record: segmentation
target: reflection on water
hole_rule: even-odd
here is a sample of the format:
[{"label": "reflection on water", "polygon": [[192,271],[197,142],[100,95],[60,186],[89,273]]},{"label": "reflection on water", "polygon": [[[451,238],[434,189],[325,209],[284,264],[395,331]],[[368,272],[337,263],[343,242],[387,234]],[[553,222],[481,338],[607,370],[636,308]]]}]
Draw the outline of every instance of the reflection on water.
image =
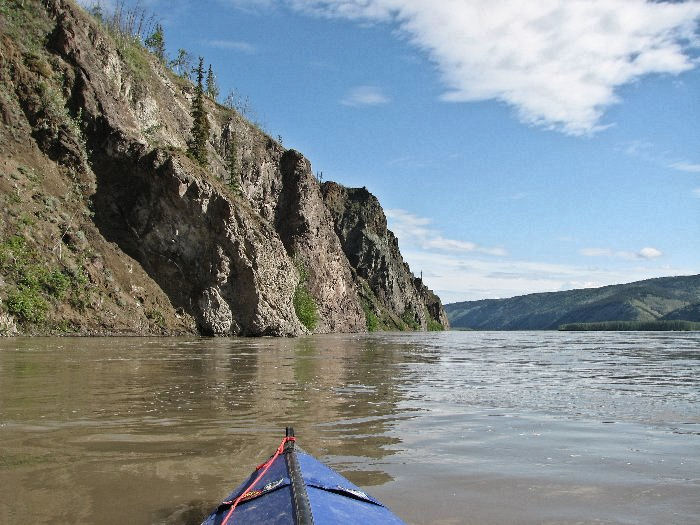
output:
[{"label": "reflection on water", "polygon": [[0,522],[133,523],[198,523],[211,507],[278,445],[283,427],[293,424],[304,448],[378,495],[410,523],[593,522],[590,505],[595,503],[601,521],[625,522],[634,511],[633,523],[654,522],[670,504],[675,510],[674,523],[691,523],[700,513],[695,496],[700,486],[700,408],[700,338],[699,334],[483,333],[456,332],[439,334],[385,334],[319,336],[297,339],[6,339],[0,343]]},{"label": "reflection on water", "polygon": [[277,444],[284,426],[293,423],[308,452],[330,459],[356,483],[368,486],[390,482],[390,474],[373,465],[392,452],[398,441],[388,430],[401,415],[397,408],[407,371],[399,366],[402,352],[394,346],[350,337],[293,339],[26,339],[3,341],[0,357],[0,416],[3,448],[0,454],[1,522],[14,523],[28,518],[41,521],[47,505],[69,522],[93,522],[98,514],[103,522],[148,523],[155,519],[196,521]]}]

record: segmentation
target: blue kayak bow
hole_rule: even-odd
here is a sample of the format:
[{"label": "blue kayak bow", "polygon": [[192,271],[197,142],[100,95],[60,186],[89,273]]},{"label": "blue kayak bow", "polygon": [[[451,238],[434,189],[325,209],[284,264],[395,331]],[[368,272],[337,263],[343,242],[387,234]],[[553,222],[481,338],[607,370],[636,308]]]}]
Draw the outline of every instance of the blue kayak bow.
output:
[{"label": "blue kayak bow", "polygon": [[297,447],[293,429],[288,427],[285,437],[273,456],[260,466],[209,515],[202,525],[242,525],[259,524],[282,525],[333,525],[337,524],[390,525],[404,525],[402,521],[381,503],[337,473]]}]

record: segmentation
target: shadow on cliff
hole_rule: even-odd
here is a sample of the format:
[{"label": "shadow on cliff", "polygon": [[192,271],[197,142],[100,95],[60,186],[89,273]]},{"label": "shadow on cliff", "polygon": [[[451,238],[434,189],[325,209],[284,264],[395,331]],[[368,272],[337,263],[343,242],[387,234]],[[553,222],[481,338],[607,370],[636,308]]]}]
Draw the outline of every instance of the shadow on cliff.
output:
[{"label": "shadow on cliff", "polygon": [[194,317],[200,332],[206,335],[274,335],[300,335],[301,329],[291,301],[297,280],[294,269],[273,229],[253,211],[245,201],[223,190],[216,181],[207,181],[207,174],[181,151],[155,149],[140,157],[138,151],[126,156],[97,155],[92,164],[97,178],[97,190],[93,198],[96,224],[104,236],[141,264],[143,269],[169,297],[173,306]]},{"label": "shadow on cliff", "polygon": [[138,161],[140,152],[134,152],[134,157],[115,160],[105,155],[93,155],[91,159],[93,170],[96,176],[96,191],[92,198],[94,221],[103,236],[110,242],[117,244],[122,251],[133,259],[158,285],[170,299],[174,307],[196,317],[196,306],[191,299],[195,291],[193,281],[174,260],[162,253],[152,250],[143,240],[155,226],[157,218],[151,215],[158,212],[147,204],[157,198],[153,193],[153,184],[149,184],[144,173],[144,164],[152,161],[153,153]]}]

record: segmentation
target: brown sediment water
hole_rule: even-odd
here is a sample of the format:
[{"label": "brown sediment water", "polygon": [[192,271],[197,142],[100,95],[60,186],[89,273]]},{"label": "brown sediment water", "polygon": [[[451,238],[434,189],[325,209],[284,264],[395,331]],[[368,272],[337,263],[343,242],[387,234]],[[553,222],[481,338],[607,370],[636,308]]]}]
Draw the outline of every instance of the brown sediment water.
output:
[{"label": "brown sediment water", "polygon": [[298,339],[261,339],[25,338],[0,340],[0,523],[199,523],[214,506],[278,446],[285,426],[292,424],[304,448],[386,503],[409,524],[571,523],[699,523],[700,514],[700,333],[663,333],[449,332],[431,333],[312,336]]}]

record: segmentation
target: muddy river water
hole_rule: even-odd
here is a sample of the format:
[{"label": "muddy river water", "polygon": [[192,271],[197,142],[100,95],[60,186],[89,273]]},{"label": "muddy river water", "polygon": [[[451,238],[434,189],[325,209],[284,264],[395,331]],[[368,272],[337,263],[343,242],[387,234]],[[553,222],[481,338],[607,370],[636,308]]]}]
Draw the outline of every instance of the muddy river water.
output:
[{"label": "muddy river water", "polygon": [[0,339],[0,523],[197,524],[222,498],[279,444],[285,425],[292,424],[303,447],[384,502],[410,524],[661,523],[700,524],[700,333],[446,332],[316,336],[296,339],[120,338],[34,338]]}]

